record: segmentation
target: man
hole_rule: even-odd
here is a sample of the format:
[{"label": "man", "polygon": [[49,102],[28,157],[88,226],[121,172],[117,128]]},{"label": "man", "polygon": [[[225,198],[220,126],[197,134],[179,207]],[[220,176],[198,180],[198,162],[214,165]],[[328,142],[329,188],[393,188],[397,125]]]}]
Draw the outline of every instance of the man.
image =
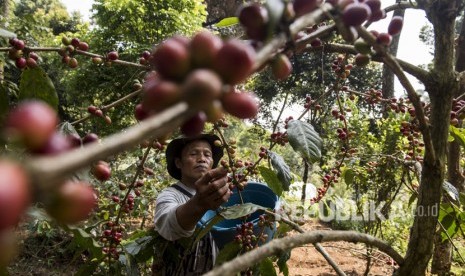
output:
[{"label": "man", "polygon": [[227,182],[227,170],[221,167],[216,168],[223,154],[223,149],[214,145],[215,140],[219,140],[218,136],[211,134],[203,134],[193,138],[180,138],[172,140],[167,147],[166,152],[167,169],[170,175],[179,181],[175,184],[163,190],[157,197],[155,211],[155,229],[165,240],[174,241],[181,259],[176,262],[166,263],[163,271],[165,275],[201,275],[213,267],[218,251],[211,234],[206,235],[194,248],[191,253],[175,242],[181,238],[192,236],[198,222],[207,211],[216,209],[230,198],[230,191]]}]

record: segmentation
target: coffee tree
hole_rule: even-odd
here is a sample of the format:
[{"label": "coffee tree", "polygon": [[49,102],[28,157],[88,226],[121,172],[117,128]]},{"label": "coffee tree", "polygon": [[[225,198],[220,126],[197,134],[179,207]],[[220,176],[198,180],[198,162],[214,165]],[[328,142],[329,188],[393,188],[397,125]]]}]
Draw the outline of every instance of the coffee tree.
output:
[{"label": "coffee tree", "polygon": [[[5,152],[14,153],[0,160],[0,266],[6,266],[13,256],[14,244],[10,242],[14,228],[30,206],[37,205],[64,229],[72,233],[78,242],[91,256],[92,261],[81,269],[80,274],[120,272],[123,266],[134,268],[135,264],[153,260],[155,271],[161,254],[152,248],[161,248],[159,239],[150,231],[132,233],[127,222],[130,216],[145,218],[158,186],[168,183],[162,160],[165,142],[178,133],[193,137],[203,131],[215,131],[222,139],[216,143],[227,153],[220,164],[230,171],[230,188],[240,194],[249,179],[262,179],[280,196],[293,182],[291,169],[277,152],[279,148],[291,148],[302,158],[305,168],[302,178],[307,183],[310,164],[318,163],[323,168],[317,196],[308,199],[312,204],[324,200],[328,190],[340,183],[368,183],[370,177],[382,177],[385,168],[401,167],[418,174],[417,182],[408,182],[417,200],[416,210],[433,210],[440,207],[442,212],[417,212],[414,217],[405,257],[386,243],[370,235],[351,231],[323,231],[305,232],[284,213],[277,214],[269,210],[259,219],[262,227],[268,226],[275,220],[301,233],[260,244],[268,237],[252,235],[246,221],[239,227],[237,239],[221,253],[221,263],[207,275],[250,273],[257,269],[263,274],[275,273],[272,262],[276,261],[280,270],[286,273],[287,252],[296,246],[311,243],[319,250],[339,275],[346,275],[323,249],[321,242],[343,240],[363,243],[377,248],[395,261],[397,275],[425,275],[432,254],[438,228],[444,229],[449,243],[454,235],[463,235],[463,195],[458,193],[464,187],[460,172],[460,149],[457,145],[464,140],[461,125],[463,112],[461,63],[464,58],[462,32],[455,38],[455,22],[465,6],[465,1],[453,0],[402,2],[382,10],[380,1],[297,0],[293,1],[270,0],[263,4],[253,3],[244,4],[237,13],[237,19],[248,41],[235,38],[223,39],[209,31],[200,31],[188,36],[176,35],[156,39],[148,50],[139,49],[137,62],[125,61],[115,49],[94,53],[87,42],[77,37],[62,37],[60,48],[33,46],[21,38],[10,37],[8,46],[0,48],[21,72],[19,103],[10,109],[5,94],[0,94],[4,115],[2,135],[5,140]],[[303,112],[293,117],[281,118],[290,93],[285,94],[280,114],[273,124],[267,145],[261,145],[245,158],[235,139],[226,136],[230,118],[255,119],[260,112],[259,101],[251,91],[253,84],[243,85],[256,74],[268,70],[275,81],[292,79],[292,71],[298,60],[318,51],[335,54],[327,66],[331,71],[330,81],[320,86],[322,93],[297,93]],[[106,66],[138,69],[138,75],[130,92],[107,104],[80,106],[87,114],[72,123],[61,122],[55,110],[60,106],[50,79],[42,68],[38,52],[56,52],[65,66],[78,72],[84,62],[100,68]],[[433,63],[428,71],[398,59],[388,51],[393,37],[399,34],[404,23],[402,17],[393,17],[387,30],[367,30],[370,24],[384,18],[392,9],[422,9],[433,26],[435,46]],[[407,93],[407,98],[383,98],[382,87],[354,86],[351,79],[363,68],[377,62],[382,63],[394,73]],[[102,137],[79,125],[87,121],[113,123],[109,110],[121,108],[129,102],[133,105],[134,124]],[[402,147],[399,151],[386,153],[377,162],[365,161],[363,155],[379,141],[362,139],[364,130]],[[224,209],[215,220],[243,217],[263,207],[248,203]],[[423,102],[406,77],[406,72],[423,82],[430,102]],[[360,114],[366,112],[390,117],[390,127],[383,128],[361,122],[361,118],[373,121],[375,116]],[[447,160],[449,137],[455,139]],[[444,185],[449,201],[442,205]],[[97,4],[97,8],[108,12],[109,6]],[[132,45],[114,38],[123,48]],[[377,132],[397,132],[399,135],[389,136]],[[196,241],[207,232],[201,230],[195,236]],[[305,90],[305,75],[298,79]],[[114,164],[127,164],[124,169],[115,168]],[[75,129],[86,129],[82,138]],[[446,171],[453,186],[445,183]],[[130,26],[138,27],[138,21],[130,21]],[[369,193],[370,186],[363,186],[364,192]]]}]

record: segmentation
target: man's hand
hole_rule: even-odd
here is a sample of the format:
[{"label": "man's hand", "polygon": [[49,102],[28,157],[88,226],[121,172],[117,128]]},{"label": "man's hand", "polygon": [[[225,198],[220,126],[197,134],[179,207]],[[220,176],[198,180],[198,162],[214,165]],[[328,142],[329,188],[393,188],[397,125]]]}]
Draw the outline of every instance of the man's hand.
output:
[{"label": "man's hand", "polygon": [[228,183],[227,171],[224,167],[221,167],[211,170],[206,173],[199,179],[195,182],[196,188],[196,194],[192,199],[201,209],[205,211],[210,210],[215,210],[225,202],[227,202],[231,194]]}]

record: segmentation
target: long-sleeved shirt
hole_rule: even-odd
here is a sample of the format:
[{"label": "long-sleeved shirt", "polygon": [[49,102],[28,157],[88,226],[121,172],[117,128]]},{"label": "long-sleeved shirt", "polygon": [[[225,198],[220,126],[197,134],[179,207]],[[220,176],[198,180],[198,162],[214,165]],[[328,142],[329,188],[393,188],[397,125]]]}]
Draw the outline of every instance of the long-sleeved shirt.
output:
[{"label": "long-sleeved shirt", "polygon": [[[177,208],[188,201],[197,191],[179,182],[161,191],[156,200],[155,213],[155,230],[164,238],[175,243],[178,239],[186,237],[191,237],[194,233],[196,229],[186,230],[181,227],[177,219],[176,212]],[[201,239],[192,252],[187,252],[181,245],[176,246],[179,250],[181,262],[173,263],[166,265],[163,272],[164,275],[200,275],[208,271],[212,268],[218,254],[218,249],[210,233]]]}]

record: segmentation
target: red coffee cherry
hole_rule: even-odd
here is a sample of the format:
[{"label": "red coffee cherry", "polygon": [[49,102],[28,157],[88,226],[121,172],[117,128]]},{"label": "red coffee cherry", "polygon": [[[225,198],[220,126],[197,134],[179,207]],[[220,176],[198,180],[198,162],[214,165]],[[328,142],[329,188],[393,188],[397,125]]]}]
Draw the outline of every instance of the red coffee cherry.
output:
[{"label": "red coffee cherry", "polygon": [[202,109],[210,104],[213,100],[217,99],[221,96],[222,90],[222,82],[220,78],[214,71],[206,69],[197,69],[190,73],[187,77],[182,87],[183,95],[188,103],[193,107],[200,109]]},{"label": "red coffee cherry", "polygon": [[135,107],[134,114],[135,118],[139,121],[141,121],[149,117],[150,114],[144,110],[142,104],[137,104]]},{"label": "red coffee cherry", "polygon": [[288,57],[284,54],[278,54],[273,60],[271,64],[272,73],[274,77],[278,80],[283,80],[285,79],[291,74],[292,70],[292,65]]},{"label": "red coffee cherry", "polygon": [[253,118],[257,115],[258,111],[258,103],[256,99],[249,93],[228,92],[224,94],[221,101],[223,106],[224,110],[232,115],[242,119]]},{"label": "red coffee cherry", "polygon": [[37,149],[31,150],[31,153],[41,155],[55,155],[68,151],[73,148],[73,146],[72,142],[68,137],[63,135],[63,134],[56,132],[55,132],[47,141],[43,146]]},{"label": "red coffee cherry", "polygon": [[182,38],[170,38],[157,47],[152,54],[154,58],[150,59],[152,64],[160,75],[165,78],[177,80],[182,79],[187,73],[190,69],[190,54],[188,48],[183,41]]},{"label": "red coffee cherry", "polygon": [[205,113],[203,112],[198,112],[197,114],[192,117],[183,124],[180,129],[183,134],[187,137],[190,137],[198,135],[203,131],[207,117]]},{"label": "red coffee cherry", "polygon": [[25,58],[21,57],[17,59],[16,59],[15,63],[16,67],[20,69],[24,69],[27,65],[27,60]]},{"label": "red coffee cherry", "polygon": [[181,90],[178,84],[174,82],[155,79],[150,79],[144,83],[143,87],[142,106],[146,112],[155,111],[159,111],[171,105],[180,100],[181,96]]},{"label": "red coffee cherry", "polygon": [[119,56],[118,52],[114,51],[112,51],[107,54],[107,58],[111,61],[114,61],[118,59],[119,57]]},{"label": "red coffee cherry", "polygon": [[347,26],[356,26],[360,25],[368,19],[371,15],[371,11],[369,7],[365,4],[363,3],[362,3],[357,2],[350,4],[345,7],[342,17],[344,22]]},{"label": "red coffee cherry", "polygon": [[88,218],[92,211],[97,205],[97,197],[95,191],[88,183],[82,182],[74,182],[68,181],[61,186],[52,197],[51,202],[45,207],[48,213],[59,222],[69,224],[74,224],[79,222]]},{"label": "red coffee cherry", "polygon": [[5,125],[5,132],[6,136],[21,143],[30,149],[37,149],[41,147],[45,144],[55,131],[55,128],[58,122],[55,110],[43,102],[32,100],[30,101],[25,101],[19,104],[16,108],[11,111],[6,120]]},{"label": "red coffee cherry", "polygon": [[0,160],[0,232],[15,225],[19,222],[21,216],[26,209],[30,201],[29,180],[26,173],[21,166],[10,161],[4,160]]},{"label": "red coffee cherry", "polygon": [[89,47],[89,45],[85,42],[80,42],[76,47],[80,49],[78,50],[84,51],[88,51]]},{"label": "red coffee cherry", "polygon": [[295,0],[293,4],[293,6],[296,16],[298,17],[302,15],[310,12],[316,9],[322,2],[322,0]]},{"label": "red coffee cherry", "polygon": [[78,67],[78,62],[76,58],[69,58],[68,62],[67,63],[70,68],[73,69]]},{"label": "red coffee cherry", "polygon": [[108,163],[104,161],[98,161],[97,164],[94,165],[91,171],[95,178],[101,181],[105,181],[111,178],[111,169]]},{"label": "red coffee cherry", "polygon": [[197,68],[212,68],[214,60],[218,52],[221,48],[224,42],[217,36],[207,31],[203,31],[198,33],[194,36],[190,42],[189,48],[191,55],[192,65]]},{"label": "red coffee cherry", "polygon": [[392,40],[392,36],[390,34],[386,33],[380,33],[376,38],[376,42],[379,44],[387,46],[390,45],[390,44]]},{"label": "red coffee cherry", "polygon": [[357,66],[361,66],[362,67],[368,65],[370,61],[370,57],[367,55],[359,53],[355,57],[355,62],[354,62]]},{"label": "red coffee cherry", "polygon": [[28,68],[36,68],[38,66],[36,60],[30,57],[26,59],[26,64]]},{"label": "red coffee cherry", "polygon": [[252,72],[253,67],[256,56],[255,50],[251,46],[240,41],[236,39],[232,39],[224,43],[223,47],[218,52],[214,62],[214,67],[217,72],[227,84],[237,84],[245,80]]},{"label": "red coffee cherry", "polygon": [[399,16],[394,16],[391,20],[388,27],[388,34],[390,34],[392,36],[399,34],[401,32],[403,25],[403,17]]},{"label": "red coffee cherry", "polygon": [[70,42],[71,45],[77,48],[77,46],[78,48],[80,44],[80,40],[77,38],[72,38]]}]

